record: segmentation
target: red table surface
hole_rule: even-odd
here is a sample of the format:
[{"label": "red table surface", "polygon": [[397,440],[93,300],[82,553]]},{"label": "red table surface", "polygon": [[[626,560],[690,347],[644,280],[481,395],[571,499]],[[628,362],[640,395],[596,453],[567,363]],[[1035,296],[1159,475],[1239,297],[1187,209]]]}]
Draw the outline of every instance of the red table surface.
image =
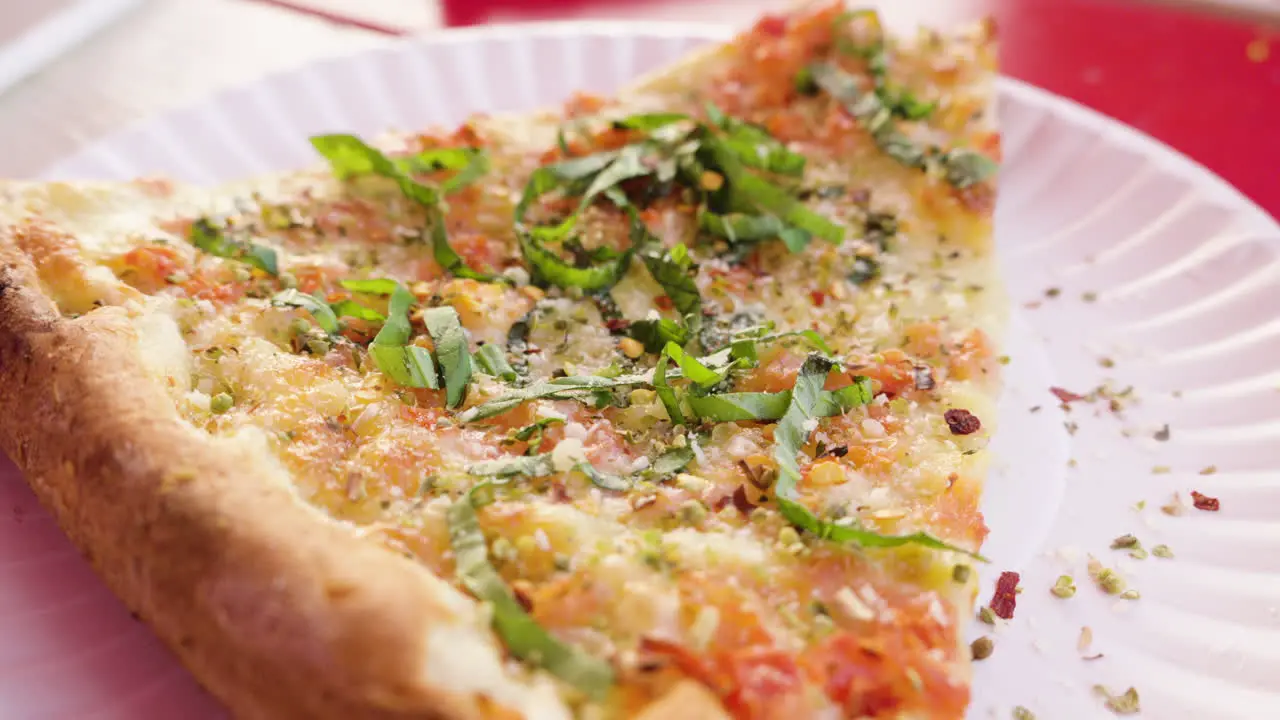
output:
[{"label": "red table surface", "polygon": [[[1280,217],[1280,27],[1269,29],[1241,22],[1122,0],[987,0],[1000,28],[1002,72],[1083,103],[1161,140],[1206,165],[1275,216]],[[643,5],[644,0],[444,0],[444,18],[448,25],[479,24],[496,11],[526,13],[539,19],[561,15],[582,16],[598,3]]]}]

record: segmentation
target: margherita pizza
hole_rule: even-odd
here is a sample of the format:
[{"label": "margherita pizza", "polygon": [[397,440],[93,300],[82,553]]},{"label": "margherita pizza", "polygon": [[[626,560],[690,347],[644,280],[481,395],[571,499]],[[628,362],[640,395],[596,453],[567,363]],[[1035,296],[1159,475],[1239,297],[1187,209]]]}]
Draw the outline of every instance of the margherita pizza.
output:
[{"label": "margherita pizza", "polygon": [[152,179],[122,184],[6,183],[0,187],[0,439],[40,497],[118,595],[156,630],[201,682],[240,716],[284,718],[961,718],[968,702],[969,654],[959,628],[972,609],[984,526],[978,505],[999,382],[995,349],[1004,309],[990,232],[999,144],[990,110],[995,51],[989,27],[903,39],[884,35],[875,14],[826,3],[763,19],[735,40],[647,79],[615,99],[577,96],[559,112],[473,120],[456,129],[365,141],[351,135],[316,136],[317,168],[214,190]]}]

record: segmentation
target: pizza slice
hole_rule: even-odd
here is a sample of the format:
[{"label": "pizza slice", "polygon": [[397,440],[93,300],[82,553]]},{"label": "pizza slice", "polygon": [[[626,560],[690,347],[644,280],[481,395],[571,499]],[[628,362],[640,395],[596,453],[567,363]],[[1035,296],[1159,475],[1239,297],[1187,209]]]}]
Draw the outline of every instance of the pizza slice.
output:
[{"label": "pizza slice", "polygon": [[978,505],[998,385],[997,339],[1004,309],[990,231],[999,140],[992,128],[993,39],[989,28],[903,39],[885,35],[875,14],[827,2],[764,18],[736,39],[646,79],[615,99],[577,96],[558,112],[473,120],[456,129],[365,141],[347,134],[315,137],[318,167],[210,191],[155,179],[122,184],[8,183],[0,187],[0,441],[106,582],[234,713],[247,717],[642,718],[961,718],[968,702],[969,658],[960,627],[972,608],[984,526]]}]

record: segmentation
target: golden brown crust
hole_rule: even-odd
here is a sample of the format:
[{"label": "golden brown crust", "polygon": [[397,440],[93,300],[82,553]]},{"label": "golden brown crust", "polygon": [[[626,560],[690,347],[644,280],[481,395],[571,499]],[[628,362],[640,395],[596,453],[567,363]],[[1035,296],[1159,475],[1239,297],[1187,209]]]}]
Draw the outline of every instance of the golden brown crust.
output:
[{"label": "golden brown crust", "polygon": [[304,718],[468,718],[492,716],[484,699],[453,694],[429,683],[422,673],[431,625],[457,623],[423,568],[353,536],[297,501],[287,487],[263,482],[243,459],[183,422],[159,384],[147,380],[134,349],[133,330],[122,308],[104,308],[75,320],[62,319],[39,287],[31,261],[0,235],[0,440],[40,498],[110,587],[164,639],[203,684],[241,717]]}]

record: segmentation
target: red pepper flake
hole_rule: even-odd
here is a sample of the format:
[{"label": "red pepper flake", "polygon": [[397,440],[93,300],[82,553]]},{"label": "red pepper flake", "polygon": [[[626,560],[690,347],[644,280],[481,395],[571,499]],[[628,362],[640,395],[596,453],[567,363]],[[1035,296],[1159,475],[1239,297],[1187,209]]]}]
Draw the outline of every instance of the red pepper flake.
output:
[{"label": "red pepper flake", "polygon": [[1086,396],[1078,394],[1062,388],[1054,386],[1050,388],[1050,392],[1058,398],[1062,403],[1067,404],[1076,401],[1087,400]]},{"label": "red pepper flake", "polygon": [[809,293],[812,303],[817,307],[822,307],[825,303],[826,294],[822,291],[816,291],[816,290]]},{"label": "red pepper flake", "polygon": [[1006,571],[1001,574],[997,582],[994,595],[990,604],[991,610],[998,616],[1006,620],[1012,619],[1016,605],[1016,589],[1021,577],[1018,573]]},{"label": "red pepper flake", "polygon": [[944,414],[944,418],[951,432],[956,435],[967,435],[978,431],[981,427],[981,421],[969,411],[964,409],[949,409]]},{"label": "red pepper flake", "polygon": [[756,31],[763,34],[778,37],[782,37],[785,33],[787,25],[787,18],[777,15],[769,14],[761,18],[756,25]]},{"label": "red pepper flake", "polygon": [[1219,511],[1220,507],[1220,503],[1218,499],[1203,494],[1197,491],[1192,491],[1191,494],[1193,501],[1193,506],[1199,510],[1215,512]]},{"label": "red pepper flake", "polygon": [[657,308],[664,311],[668,311],[674,308],[673,302],[669,296],[665,295],[661,295],[654,298],[654,303]]},{"label": "red pepper flake", "polygon": [[605,321],[605,325],[608,330],[612,332],[618,332],[628,329],[631,323],[629,320],[622,318],[610,318]]}]

